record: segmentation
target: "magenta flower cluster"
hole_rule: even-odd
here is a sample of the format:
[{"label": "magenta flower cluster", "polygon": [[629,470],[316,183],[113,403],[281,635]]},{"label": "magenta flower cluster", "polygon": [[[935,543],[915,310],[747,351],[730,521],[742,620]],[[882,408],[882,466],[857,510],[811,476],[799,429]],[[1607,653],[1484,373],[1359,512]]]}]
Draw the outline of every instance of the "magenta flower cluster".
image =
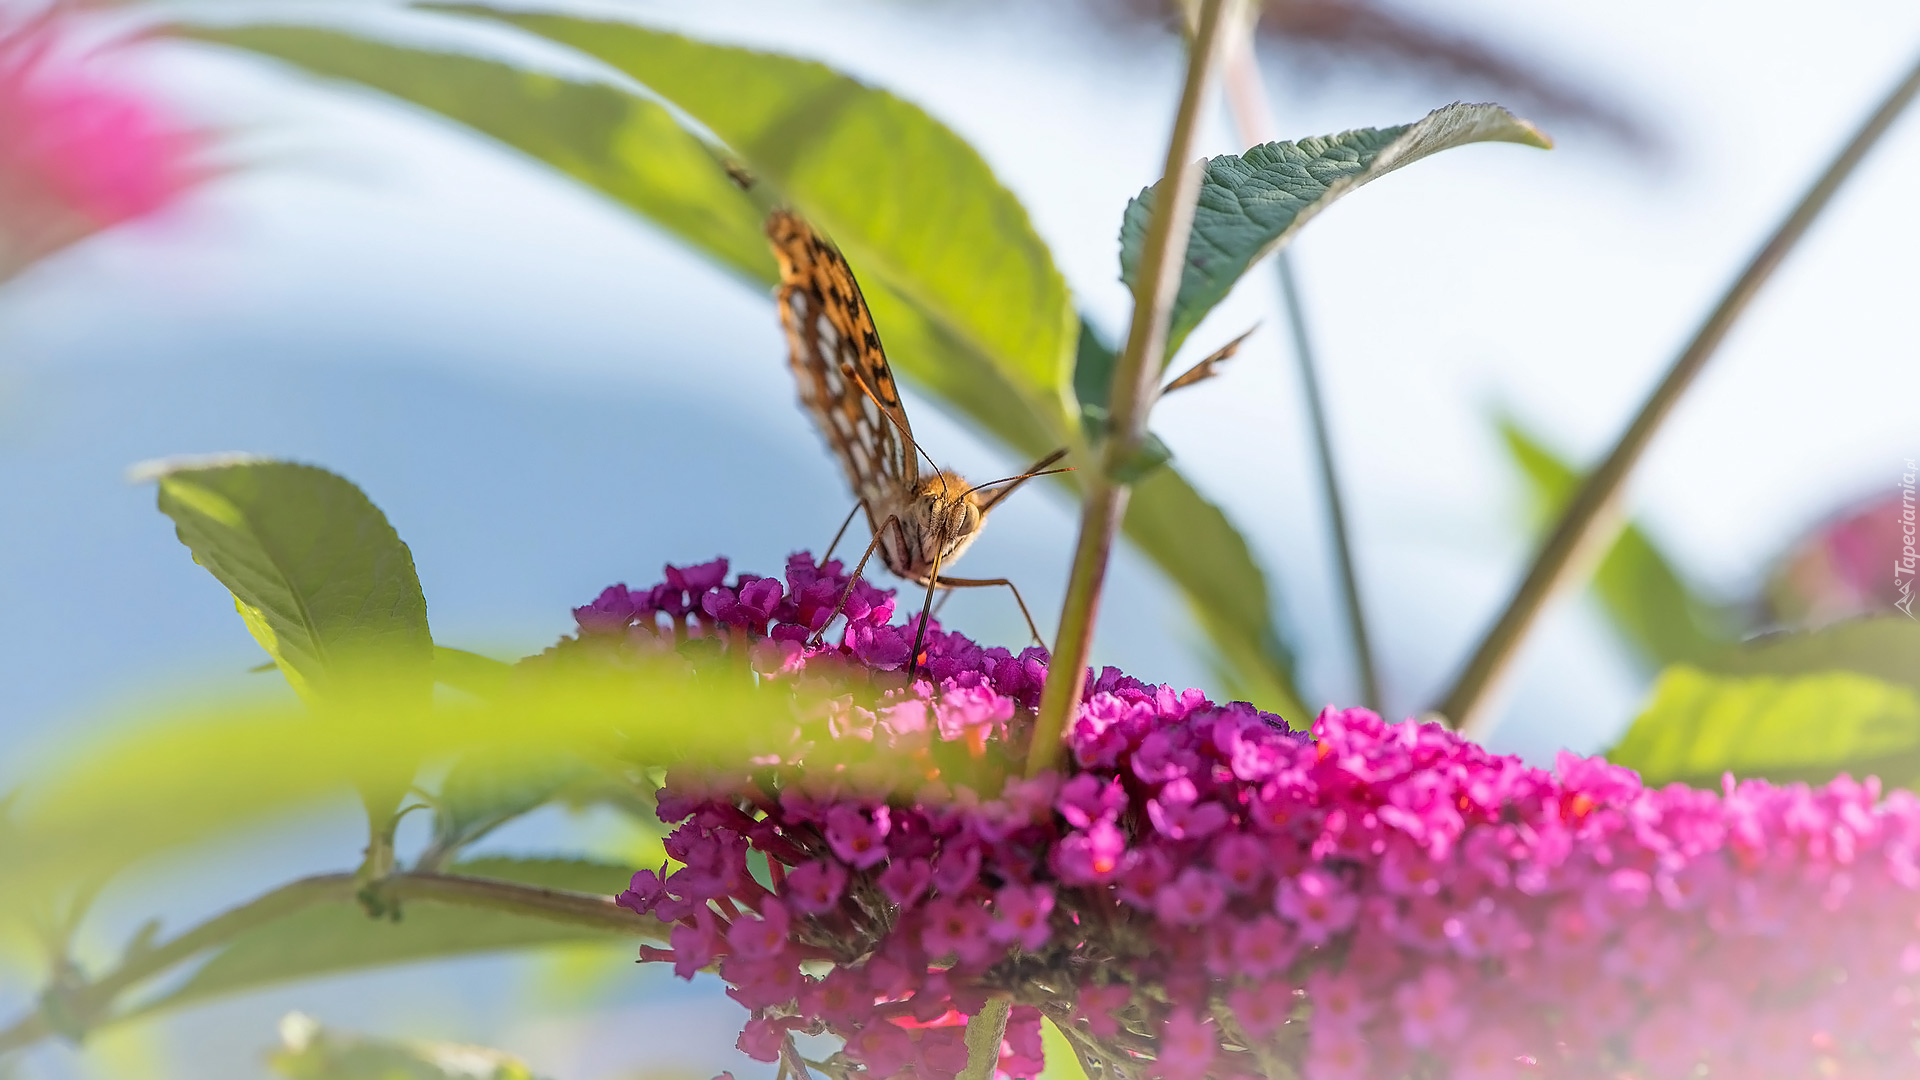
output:
[{"label": "magenta flower cluster", "polygon": [[846,578],[803,555],[790,560],[786,582],[743,576],[725,585],[725,562],[676,571],[647,594],[616,587],[578,613],[583,642],[713,640],[748,649],[759,672],[825,682],[842,694],[781,745],[868,745],[891,774],[846,764],[808,771],[789,749],[732,774],[675,772],[657,795],[672,864],[638,873],[619,903],[671,924],[669,947],[643,951],[687,977],[712,968],[750,1014],[739,1047],[761,1061],[797,1057],[793,1033],[837,1035],[845,1045],[815,1064],[840,1077],[954,1077],[965,1065],[964,1024],[993,997],[1013,1001],[998,1071],[1028,1077],[1041,1069],[1040,1018],[1053,1019],[1094,1076],[1392,1078],[1902,1077],[1920,1075],[1920,798],[1841,778],[1819,788],[1728,781],[1723,791],[1644,787],[1630,770],[1566,754],[1551,773],[1487,751],[1433,724],[1390,724],[1363,710],[1327,711],[1302,735],[1269,714],[1107,672],[1095,677],[1069,731],[1064,772],[1017,776],[1046,664],[1038,649],[1016,655],[930,628],[920,680],[904,685],[913,625],[890,626],[891,598],[861,585],[845,644],[806,648]]}]

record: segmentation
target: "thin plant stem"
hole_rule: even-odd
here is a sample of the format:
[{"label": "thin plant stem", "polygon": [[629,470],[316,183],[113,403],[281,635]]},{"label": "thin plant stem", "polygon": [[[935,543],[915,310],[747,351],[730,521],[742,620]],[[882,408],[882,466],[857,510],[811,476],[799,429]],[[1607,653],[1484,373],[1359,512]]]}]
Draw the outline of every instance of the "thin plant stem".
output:
[{"label": "thin plant stem", "polygon": [[1080,531],[1058,631],[1027,760],[1028,775],[1056,766],[1065,722],[1079,707],[1104,577],[1128,499],[1129,485],[1118,478],[1140,452],[1164,363],[1171,309],[1182,274],[1203,169],[1194,156],[1200,118],[1227,36],[1244,28],[1240,13],[1245,0],[1202,0],[1162,179],[1159,183],[1134,285],[1134,306],[1127,342],[1112,377],[1110,425],[1099,468],[1089,470]]},{"label": "thin plant stem", "polygon": [[[1363,706],[1377,711],[1382,705],[1376,665],[1358,579],[1326,407],[1317,372],[1318,362],[1287,249],[1275,253],[1274,263],[1309,422],[1341,588],[1341,597]],[[1228,54],[1223,75],[1228,108],[1242,143],[1255,146],[1279,139],[1278,128],[1272,116],[1252,34],[1237,36]]]},{"label": "thin plant stem", "polygon": [[[144,1013],[141,1009],[115,1014],[109,1012],[123,993],[211,949],[228,943],[248,931],[316,904],[348,900],[361,886],[354,873],[316,875],[290,882],[210,919],[154,947],[133,951],[118,967],[96,979],[62,989],[59,1004],[89,1032]],[[462,875],[414,872],[394,874],[379,884],[383,895],[398,900],[424,900],[532,916],[557,922],[660,940],[665,938],[666,926],[622,908],[606,897]],[[57,1033],[43,1007],[0,1031],[0,1054],[23,1049]]]},{"label": "thin plant stem", "polygon": [[1586,576],[1620,530],[1623,485],[1664,421],[1755,297],[1825,209],[1840,188],[1920,92],[1920,62],[1915,65],[1847,143],[1756,254],[1709,315],[1602,464],[1586,477],[1500,616],[1436,708],[1443,719],[1473,739],[1485,740],[1499,718],[1490,704],[1510,671],[1520,646],[1551,599]]}]

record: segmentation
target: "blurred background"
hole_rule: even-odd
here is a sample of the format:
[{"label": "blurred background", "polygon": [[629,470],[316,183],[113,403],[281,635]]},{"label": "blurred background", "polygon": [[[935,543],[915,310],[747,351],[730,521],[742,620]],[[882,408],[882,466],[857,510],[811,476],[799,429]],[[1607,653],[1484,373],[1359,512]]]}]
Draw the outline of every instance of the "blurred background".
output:
[{"label": "blurred background", "polygon": [[[773,571],[792,550],[823,547],[848,507],[842,479],[795,402],[772,300],[586,188],[433,114],[236,51],[164,40],[75,57],[84,71],[144,101],[157,145],[183,162],[170,182],[75,225],[8,189],[27,214],[0,297],[0,611],[0,784],[13,785],[35,749],[151,699],[246,680],[260,656],[218,585],[192,563],[127,467],[154,456],[241,450],[322,464],[359,482],[413,547],[439,641],[510,659],[571,631],[570,611],[613,581],[652,582],[662,566],[728,555],[739,570]],[[1454,151],[1367,188],[1318,219],[1292,248],[1330,412],[1390,716],[1428,707],[1508,595],[1531,549],[1529,498],[1497,425],[1511,415],[1563,457],[1586,464],[1604,452],[1746,257],[1920,48],[1920,8],[1900,0],[1851,0],[1812,9],[1774,1],[1356,3],[1281,4],[1260,55],[1284,137],[1407,122],[1450,100],[1500,100],[1557,137],[1551,154],[1494,144]],[[1886,604],[1811,536],[1849,507],[1897,496],[1906,460],[1920,456],[1920,342],[1913,301],[1920,248],[1920,120],[1907,119],[1875,154],[1767,291],[1662,434],[1630,490],[1633,513],[1699,591],[1753,622]],[[1117,339],[1129,309],[1115,259],[1120,210],[1159,170],[1183,59],[1179,38],[1149,3],[718,0],[595,7],[699,38],[813,57],[919,104],[969,140],[1023,203],[1093,323]],[[296,1007],[342,1027],[501,1045],[555,1079],[772,1074],[730,1050],[739,1010],[712,986],[626,965],[630,949],[597,947],[564,956],[482,958],[304,983],[119,1030],[88,1050],[37,1050],[25,1076],[258,1076],[278,1017]],[[1284,317],[1271,274],[1255,273],[1195,333],[1204,350],[1260,325],[1223,377],[1166,403],[1154,420],[1184,473],[1234,520],[1266,569],[1309,707],[1354,701],[1356,686]],[[1606,748],[1635,716],[1651,677],[1586,599],[1559,606],[1526,652],[1493,744],[1536,761]],[[157,911],[175,925],[295,873],[341,867],[358,856],[360,822],[347,804],[301,833],[209,852],[202,872],[137,880],[105,898],[103,944]],[[1177,596],[1139,556],[1116,560],[1095,657],[1151,681],[1208,686],[1205,644]],[[1034,487],[996,512],[968,572],[1015,578],[1048,631],[1059,604],[1076,518],[1062,489]],[[1024,464],[908,388],[920,441],[967,476],[1006,475]],[[992,590],[954,599],[945,621],[983,641],[1019,644],[1019,613]],[[631,844],[614,825],[544,812],[487,842],[503,851],[559,837]],[[1244,150],[1216,108],[1202,138],[1209,154]],[[1819,596],[1764,604],[1770,577]],[[28,986],[5,983],[6,1016],[28,1006]],[[125,18],[107,11],[83,20],[83,38]],[[81,109],[63,124],[135,124]]]}]

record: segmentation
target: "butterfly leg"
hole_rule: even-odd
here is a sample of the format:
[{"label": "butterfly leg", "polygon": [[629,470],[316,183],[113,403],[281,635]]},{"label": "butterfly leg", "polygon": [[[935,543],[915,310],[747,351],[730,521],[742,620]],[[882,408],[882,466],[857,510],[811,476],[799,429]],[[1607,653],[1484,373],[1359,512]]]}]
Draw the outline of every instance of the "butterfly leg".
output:
[{"label": "butterfly leg", "polygon": [[923,608],[909,657],[908,680],[910,686],[917,674],[917,668],[933,602],[934,591],[940,586],[939,571],[941,559],[940,553],[936,552],[928,579]]},{"label": "butterfly leg", "polygon": [[887,528],[898,526],[898,516],[890,516],[876,532],[855,568],[833,611],[809,641],[809,646],[817,646],[823,641],[826,630],[841,613],[849,600],[854,587],[859,581],[865,566],[873,553],[880,544]]},{"label": "butterfly leg", "polygon": [[1009,579],[977,579],[948,577],[939,580],[939,587],[945,589],[1004,586],[1011,591],[1027,623],[1034,642],[1044,648],[1045,643],[1038,631],[1035,623],[1016,586]]},{"label": "butterfly leg", "polygon": [[830,560],[834,551],[857,513],[866,507],[867,503],[863,499],[857,501],[835,534],[825,553],[817,562],[816,566],[824,566],[826,562]]}]

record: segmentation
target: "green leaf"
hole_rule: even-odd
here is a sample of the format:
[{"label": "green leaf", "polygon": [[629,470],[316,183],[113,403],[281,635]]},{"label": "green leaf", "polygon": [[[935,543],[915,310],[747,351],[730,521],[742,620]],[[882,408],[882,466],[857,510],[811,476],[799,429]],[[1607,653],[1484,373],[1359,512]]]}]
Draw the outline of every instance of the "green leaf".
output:
[{"label": "green leaf", "polygon": [[1920,777],[1920,696],[1912,689],[1851,672],[1835,671],[1789,677],[1715,675],[1684,665],[1668,669],[1657,682],[1650,703],[1607,758],[1638,770],[1649,784],[1680,782],[1699,787],[1717,787],[1724,773],[1789,782],[1823,782],[1844,771],[1858,778],[1874,774],[1892,785],[1910,785]]},{"label": "green leaf", "polygon": [[230,592],[251,633],[301,695],[313,701],[336,691],[363,666],[377,666],[388,679],[408,671],[422,693],[428,688],[432,648],[425,603],[410,552],[376,506],[350,481],[320,468],[268,460],[245,460],[203,465],[162,465],[154,470],[160,510],[174,520],[180,541]]},{"label": "green leaf", "polygon": [[1817,629],[1764,635],[1707,659],[1702,666],[1717,673],[1736,675],[1798,675],[1847,670],[1920,692],[1920,623],[1899,615],[1852,619]]},{"label": "green leaf", "polygon": [[[1736,640],[1728,616],[1690,587],[1671,562],[1640,527],[1629,524],[1597,567],[1593,581],[1594,592],[1616,632],[1650,669],[1677,663],[1703,664],[1723,652]],[[1526,479],[1536,520],[1543,529],[1573,496],[1580,478],[1576,470],[1509,416],[1499,421],[1499,431],[1508,451]]]},{"label": "green leaf", "polygon": [[555,168],[636,211],[709,255],[723,266],[754,282],[772,282],[777,271],[763,231],[761,209],[725,175],[712,149],[685,130],[662,104],[612,86],[569,81],[483,58],[389,44],[334,30],[299,26],[243,25],[175,28],[177,35],[237,47],[286,60],[321,76],[355,82],[402,99],[466,125]]},{"label": "green leaf", "polygon": [[1051,1018],[1043,1018],[1043,1042],[1045,1067],[1038,1080],[1090,1080],[1073,1046]]},{"label": "green leaf", "polygon": [[[752,168],[782,183],[791,199],[833,233],[851,257],[895,368],[910,382],[973,419],[1028,458],[1085,442],[1065,407],[1069,357],[1098,339],[1077,333],[1063,286],[1019,205],[957,137],[911,106],[807,62],[705,45],[634,27],[613,27],[592,51],[615,62],[729,139]],[[492,61],[371,42],[325,29],[278,27],[194,28],[181,33],[278,56],[322,75],[358,81],[467,123],[606,192],[721,262],[765,283],[775,280],[756,207],[728,181],[706,145],[672,125],[660,105],[618,89],[559,83]],[[1268,609],[1265,577],[1231,524],[1171,469],[1161,468],[1132,494],[1126,533],[1183,591],[1240,692],[1268,708],[1299,717],[1287,657]],[[631,103],[628,121],[590,129],[570,117],[607,111],[606,94]],[[604,24],[543,18],[528,26],[564,41]],[[767,128],[785,110],[811,125],[784,132]],[[785,145],[801,133],[820,141],[804,150]],[[755,155],[774,144],[772,167]],[[904,142],[890,146],[886,133],[897,129]],[[1025,338],[1008,327],[1041,327]],[[1191,538],[1182,519],[1197,512]],[[1012,355],[995,351],[1014,338]],[[1056,317],[1062,329],[1041,332]],[[743,74],[764,64],[767,75]],[[594,141],[604,136],[620,154]]]},{"label": "green leaf", "polygon": [[477,696],[492,696],[504,690],[507,680],[511,677],[512,665],[498,660],[465,650],[436,645],[433,652],[433,674],[436,682]]},{"label": "green leaf", "polygon": [[[1258,145],[1242,155],[1224,155],[1207,161],[1181,283],[1172,314],[1166,358],[1170,361],[1191,330],[1219,303],[1252,265],[1287,243],[1304,223],[1335,200],[1363,184],[1439,151],[1470,143],[1498,141],[1548,148],[1552,143],[1532,125],[1497,106],[1456,104],[1439,109],[1414,124],[1378,129],[1360,129],[1334,135]],[[1156,190],[1149,187],[1127,205],[1121,229],[1121,279],[1132,287]]]},{"label": "green leaf", "polygon": [[[406,903],[402,920],[371,919],[352,897],[311,906],[241,934],[216,953],[185,982],[163,996],[139,1007],[142,1015],[294,980],[447,957],[576,943],[632,941],[632,937],[536,917],[416,899]],[[451,873],[607,896],[625,890],[633,868],[572,859],[481,858],[460,862]]]},{"label": "green leaf", "polygon": [[[457,8],[479,17],[501,19],[602,60],[657,92],[703,124],[842,246],[864,279],[878,281],[993,363],[1024,405],[1057,428],[1066,419],[1077,323],[1067,287],[1021,205],[968,143],[917,106],[812,61],[699,41],[630,24],[552,15],[512,15],[481,8]],[[901,351],[896,362],[910,370],[916,359]],[[875,308],[884,337],[892,333]]]},{"label": "green leaf", "polygon": [[282,1020],[280,1027],[284,1047],[269,1058],[273,1070],[291,1080],[539,1080],[521,1060],[503,1052],[482,1047],[411,1040],[379,1039],[330,1031],[302,1014],[292,1013]]}]

